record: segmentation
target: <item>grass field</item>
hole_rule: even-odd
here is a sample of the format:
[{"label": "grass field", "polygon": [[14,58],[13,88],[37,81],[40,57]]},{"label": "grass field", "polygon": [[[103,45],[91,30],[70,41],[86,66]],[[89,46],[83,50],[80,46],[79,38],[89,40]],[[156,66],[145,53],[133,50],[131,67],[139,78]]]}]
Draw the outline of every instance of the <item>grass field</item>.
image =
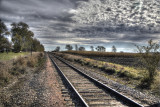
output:
[{"label": "grass field", "polygon": [[10,60],[16,58],[20,56],[23,56],[29,54],[28,52],[15,53],[11,52],[10,53],[6,54],[8,53],[0,53],[0,61],[5,61]]},{"label": "grass field", "polygon": [[120,53],[108,52],[104,52],[90,51],[62,51],[62,53],[66,53],[70,54],[79,55],[91,57],[128,57],[126,58],[131,57],[139,57],[139,54],[137,53]]},{"label": "grass field", "polygon": [[86,65],[91,67],[100,69],[101,70],[106,72],[107,73],[112,74],[116,74],[120,76],[121,77],[125,77],[139,80],[140,79],[143,77],[143,73],[145,73],[145,71],[137,68],[136,69],[132,67],[125,66],[113,63],[101,61],[96,60],[80,56],[73,55],[69,54],[58,53],[56,54],[68,60],[77,62],[81,64],[82,65]]}]

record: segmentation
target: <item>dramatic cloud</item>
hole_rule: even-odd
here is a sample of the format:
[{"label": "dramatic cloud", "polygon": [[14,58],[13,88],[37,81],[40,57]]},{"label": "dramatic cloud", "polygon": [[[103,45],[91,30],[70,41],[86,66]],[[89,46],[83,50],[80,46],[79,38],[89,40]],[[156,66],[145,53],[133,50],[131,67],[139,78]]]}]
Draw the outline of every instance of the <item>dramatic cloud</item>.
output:
[{"label": "dramatic cloud", "polygon": [[35,37],[39,39],[44,45],[47,50],[53,50],[56,46],[60,46],[64,49],[65,44],[70,44],[74,45],[77,44],[80,46],[85,46],[88,50],[91,45],[97,46],[100,45],[104,45],[109,52],[112,45],[116,45],[119,51],[125,51],[125,49],[129,51],[133,51],[134,45],[136,43],[146,43],[149,39],[153,39],[160,40],[160,1],[158,0],[141,0],[136,0],[132,1],[128,0],[118,0],[120,1],[114,0],[0,0],[0,17],[7,25],[10,29],[9,25],[13,22],[17,22],[22,21],[30,25],[30,29],[34,31]]}]

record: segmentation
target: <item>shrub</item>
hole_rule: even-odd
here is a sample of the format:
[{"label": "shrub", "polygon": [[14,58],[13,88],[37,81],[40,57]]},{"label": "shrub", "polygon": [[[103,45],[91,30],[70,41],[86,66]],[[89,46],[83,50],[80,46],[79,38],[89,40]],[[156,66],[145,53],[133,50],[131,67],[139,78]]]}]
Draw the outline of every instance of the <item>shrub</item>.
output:
[{"label": "shrub", "polygon": [[159,51],[159,49],[160,45],[157,43],[155,43],[151,40],[148,41],[148,46],[137,46],[138,51],[141,57],[141,59],[145,66],[147,72],[148,72],[142,81],[141,81],[144,86],[144,84],[149,87],[150,87],[152,83],[154,83],[155,78],[157,74],[157,69],[159,65],[160,59],[160,55],[158,51]]},{"label": "shrub", "polygon": [[38,53],[34,54],[34,55],[29,57],[27,62],[27,66],[30,67],[35,67],[41,65],[42,62],[43,64],[44,53]]},{"label": "shrub", "polygon": [[35,67],[37,63],[37,59],[34,57],[35,58],[30,57],[27,62],[27,66],[30,67]]},{"label": "shrub", "polygon": [[17,65],[15,64],[20,65],[26,65],[26,59],[25,58],[20,56],[21,57],[18,57],[14,64]]}]

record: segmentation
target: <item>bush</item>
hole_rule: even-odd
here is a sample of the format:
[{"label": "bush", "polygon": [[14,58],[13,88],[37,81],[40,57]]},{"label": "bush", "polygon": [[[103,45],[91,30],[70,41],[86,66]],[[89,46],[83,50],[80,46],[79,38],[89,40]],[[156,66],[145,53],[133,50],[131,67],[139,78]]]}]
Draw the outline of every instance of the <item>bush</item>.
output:
[{"label": "bush", "polygon": [[144,84],[149,87],[150,87],[152,83],[154,83],[156,75],[158,74],[157,71],[158,65],[159,67],[160,57],[159,49],[160,45],[158,43],[154,43],[152,40],[152,39],[148,41],[148,46],[137,46],[138,51],[141,56],[141,59],[145,66],[147,72],[148,72],[145,77],[141,82],[142,82],[142,86]]},{"label": "bush", "polygon": [[36,58],[31,58],[31,56],[27,62],[27,66],[30,67],[35,67],[36,66],[37,60]]},{"label": "bush", "polygon": [[22,66],[26,66],[27,61],[26,58],[22,57],[18,57],[16,61],[15,60],[14,65],[20,66],[24,65]]},{"label": "bush", "polygon": [[44,53],[38,53],[34,55],[33,56],[28,58],[27,65],[29,67],[35,67],[41,65],[42,62],[43,64]]}]

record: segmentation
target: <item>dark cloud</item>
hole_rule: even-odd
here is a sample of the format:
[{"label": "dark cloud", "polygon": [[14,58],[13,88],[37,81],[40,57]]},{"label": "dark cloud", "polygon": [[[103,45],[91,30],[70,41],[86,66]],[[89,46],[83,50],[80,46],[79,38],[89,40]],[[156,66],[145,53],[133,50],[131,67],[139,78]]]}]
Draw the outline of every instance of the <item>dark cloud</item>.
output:
[{"label": "dark cloud", "polygon": [[22,17],[25,19],[23,20],[32,19],[54,19],[54,17],[64,17],[63,19],[69,15],[65,13],[71,8],[75,8],[74,4],[68,0],[36,0],[32,1],[34,0],[3,0],[0,7],[1,17],[5,16],[7,17],[11,16],[18,17],[16,16]]},{"label": "dark cloud", "polygon": [[[89,0],[0,0],[0,18],[8,25],[13,22],[17,22],[22,21],[28,23],[30,27],[30,29],[34,31],[35,35],[35,37],[39,39],[45,46],[46,50],[50,50],[57,45],[62,46],[66,44],[73,44],[71,45],[77,44],[86,46],[89,45],[103,45],[107,47],[111,47],[113,44],[118,45],[116,46],[120,48],[125,47],[134,47],[133,43],[136,43],[141,41],[145,41],[152,38],[153,39],[157,39],[157,41],[160,37],[158,33],[155,29],[154,33],[151,27],[155,25],[149,25],[151,29],[150,29],[143,27],[136,26],[132,27],[127,27],[125,23],[122,23],[115,27],[107,25],[107,27],[104,22],[105,21],[100,21],[95,24],[94,23],[90,24],[83,24],[79,23],[75,20],[72,18],[77,15],[75,14],[80,14],[77,12],[77,8],[79,5],[84,6],[82,5],[85,1],[85,3],[89,2]],[[79,15],[83,18],[79,20],[82,20],[85,15],[81,14]],[[93,12],[98,12],[93,15],[97,15],[99,12],[95,11]],[[91,3],[87,6],[92,5]],[[88,10],[84,12],[87,13]]]}]

